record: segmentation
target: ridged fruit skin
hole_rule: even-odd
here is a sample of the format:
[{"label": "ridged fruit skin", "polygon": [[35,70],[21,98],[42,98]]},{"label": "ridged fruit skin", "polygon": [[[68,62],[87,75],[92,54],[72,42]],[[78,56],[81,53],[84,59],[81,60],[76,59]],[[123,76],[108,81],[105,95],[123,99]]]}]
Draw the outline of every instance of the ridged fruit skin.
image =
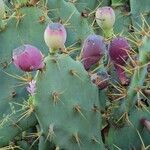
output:
[{"label": "ridged fruit skin", "polygon": [[31,45],[27,44],[28,45],[23,45],[13,50],[13,53],[12,60],[16,67],[22,70],[22,71],[26,71],[27,72],[39,70],[43,68],[44,67],[43,56],[40,50],[39,50],[35,47]]},{"label": "ridged fruit skin", "polygon": [[99,26],[103,29],[109,29],[113,28],[113,26],[115,22],[115,14],[114,10],[110,7],[105,6],[105,7],[98,8],[95,15],[96,17],[96,21]]},{"label": "ridged fruit skin", "polygon": [[88,70],[90,69],[92,65],[96,64],[102,57],[105,53],[106,47],[104,40],[105,39],[101,36],[94,34],[90,35],[85,39],[85,40],[83,44],[82,51],[82,62],[84,66],[85,69]]},{"label": "ridged fruit skin", "polygon": [[66,43],[67,33],[65,28],[62,24],[58,23],[50,23],[46,28],[44,34],[44,39],[47,46],[52,50],[63,49],[64,47],[65,41]]}]

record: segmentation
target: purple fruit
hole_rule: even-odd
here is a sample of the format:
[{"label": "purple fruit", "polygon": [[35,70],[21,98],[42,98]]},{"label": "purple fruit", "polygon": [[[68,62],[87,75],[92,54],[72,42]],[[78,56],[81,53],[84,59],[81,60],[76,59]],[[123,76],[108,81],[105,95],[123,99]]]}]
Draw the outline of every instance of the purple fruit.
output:
[{"label": "purple fruit", "polygon": [[113,26],[115,22],[115,15],[114,10],[110,7],[109,7],[105,6],[107,7],[102,7],[97,9],[95,16],[96,16],[96,21],[99,26],[103,29],[109,29],[113,28]]},{"label": "purple fruit", "polygon": [[91,81],[96,85],[100,88],[98,89],[102,89],[100,90],[107,88],[109,83],[108,84],[109,76],[107,73],[108,72],[97,72],[99,73],[92,74],[91,77]]},{"label": "purple fruit", "polygon": [[59,48],[63,49],[64,47],[64,45],[66,41],[67,35],[65,27],[62,24],[58,23],[50,23],[46,28],[44,34],[44,38],[45,42],[50,49],[52,50],[61,49]]},{"label": "purple fruit", "polygon": [[141,126],[142,124],[145,128],[146,126],[146,128],[150,133],[150,121],[145,118],[143,118],[140,120]]},{"label": "purple fruit", "polygon": [[114,38],[111,42],[109,46],[109,53],[111,60],[115,63],[120,65],[124,65],[126,61],[128,58],[128,54],[130,50],[130,47],[127,40],[123,37],[116,37],[118,38]]},{"label": "purple fruit", "polygon": [[101,59],[105,52],[106,48],[106,46],[104,42],[104,38],[101,36],[93,34],[94,35],[89,35],[86,39],[83,44],[82,53],[82,62],[86,70],[89,70],[91,66],[95,64]]},{"label": "purple fruit", "polygon": [[16,67],[24,71],[27,71],[28,72],[42,69],[44,67],[43,56],[40,50],[35,47],[31,45],[23,45],[13,50],[13,53],[12,60]]},{"label": "purple fruit", "polygon": [[128,54],[130,50],[130,45],[129,45],[127,40],[125,38],[121,37],[116,37],[118,38],[114,38],[111,42],[109,46],[109,54],[110,58],[114,64],[114,66],[118,75],[118,76],[120,80],[123,85],[127,85],[129,82],[129,81],[126,77],[125,72],[123,68],[124,64],[125,65],[128,58],[129,57]]}]

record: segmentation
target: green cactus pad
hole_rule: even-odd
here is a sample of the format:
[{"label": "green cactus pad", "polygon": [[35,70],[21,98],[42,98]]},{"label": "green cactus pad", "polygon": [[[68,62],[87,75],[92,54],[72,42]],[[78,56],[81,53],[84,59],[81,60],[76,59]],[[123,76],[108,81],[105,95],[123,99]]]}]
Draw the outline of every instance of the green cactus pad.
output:
[{"label": "green cactus pad", "polygon": [[144,143],[143,143],[145,147],[149,145],[149,140],[148,142],[149,137],[149,133],[148,132],[140,123],[140,119],[143,117],[147,118],[149,121],[150,117],[149,112],[148,112],[144,109],[134,109],[130,114],[128,117],[129,121],[126,120],[126,122],[124,126],[120,128],[116,128],[112,126],[109,131],[107,139],[108,145],[108,147],[112,150],[120,149],[127,150],[133,149],[140,150],[141,150],[142,146],[142,142],[144,141]]},{"label": "green cactus pad", "polygon": [[104,148],[102,142],[100,133],[101,127],[101,116],[99,110],[98,89],[91,83],[87,73],[86,72],[80,62],[76,62],[68,56],[64,55],[59,55],[55,56],[48,56],[46,59],[46,72],[39,72],[36,78],[37,84],[37,92],[34,103],[36,111],[36,115],[39,121],[42,130],[44,135],[51,141],[55,143],[55,145],[61,148],[79,150],[77,149],[85,150],[89,150],[93,149],[98,150]]}]

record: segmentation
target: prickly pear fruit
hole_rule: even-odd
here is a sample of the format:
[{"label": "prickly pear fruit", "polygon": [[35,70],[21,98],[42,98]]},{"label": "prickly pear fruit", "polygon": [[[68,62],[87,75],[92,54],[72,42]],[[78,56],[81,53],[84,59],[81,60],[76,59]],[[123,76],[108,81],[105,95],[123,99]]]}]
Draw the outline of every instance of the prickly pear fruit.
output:
[{"label": "prickly pear fruit", "polygon": [[104,35],[107,36],[111,36],[111,35],[113,32],[113,26],[115,22],[115,15],[114,10],[110,7],[100,7],[102,8],[98,8],[95,15],[97,24],[101,27],[104,32]]},{"label": "prickly pear fruit", "polygon": [[129,81],[126,76],[123,67],[126,63],[127,60],[129,56],[130,47],[128,41],[123,37],[116,37],[118,38],[114,38],[111,42],[109,46],[109,54],[110,58],[114,64],[114,66],[118,75],[118,76],[120,80],[123,85],[127,85],[129,82]]},{"label": "prickly pear fruit", "polygon": [[81,56],[82,54],[82,62],[84,66],[85,69],[88,70],[89,70],[91,66],[95,64],[101,59],[104,54],[106,49],[106,45],[105,44],[104,39],[103,37],[98,35],[92,34],[93,35],[89,35],[85,40],[83,44],[82,52]]},{"label": "prickly pear fruit", "polygon": [[116,37],[118,38],[114,38],[111,42],[109,48],[109,54],[112,61],[115,61],[113,62],[120,65],[124,65],[126,60],[128,59],[128,53],[130,49],[130,47],[127,40],[123,37]]},{"label": "prickly pear fruit", "polygon": [[42,69],[44,67],[43,56],[41,52],[35,47],[31,45],[23,45],[13,50],[13,53],[12,60],[16,67],[24,71],[27,71],[28,72]]},{"label": "prickly pear fruit", "polygon": [[0,0],[0,18],[1,20],[4,15],[5,11],[5,6],[3,0]]},{"label": "prickly pear fruit", "polygon": [[96,12],[96,21],[99,26],[104,29],[108,29],[112,28],[115,22],[115,15],[114,10],[110,7],[100,7],[102,8],[98,8]]},{"label": "prickly pear fruit", "polygon": [[146,127],[146,128],[150,133],[150,121],[145,118],[142,118],[140,121],[141,124],[145,127]]},{"label": "prickly pear fruit", "polygon": [[98,86],[98,88],[102,90],[103,89],[105,89],[108,85],[109,76],[108,76],[107,72],[103,72],[105,71],[101,72],[95,73],[91,75],[91,80],[94,84]]},{"label": "prickly pear fruit", "polygon": [[46,28],[44,34],[44,38],[45,42],[52,52],[53,51],[54,51],[58,49],[64,49],[64,45],[66,41],[67,35],[66,29],[65,28],[62,24],[58,23],[50,23]]}]

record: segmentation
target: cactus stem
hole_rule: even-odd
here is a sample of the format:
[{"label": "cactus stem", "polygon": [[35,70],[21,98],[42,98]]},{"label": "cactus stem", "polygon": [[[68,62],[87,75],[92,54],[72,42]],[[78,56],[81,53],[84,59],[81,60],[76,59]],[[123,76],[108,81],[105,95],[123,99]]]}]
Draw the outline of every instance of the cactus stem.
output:
[{"label": "cactus stem", "polygon": [[112,29],[106,30],[107,29],[103,30],[103,34],[105,38],[112,38],[114,33],[113,28]]}]

